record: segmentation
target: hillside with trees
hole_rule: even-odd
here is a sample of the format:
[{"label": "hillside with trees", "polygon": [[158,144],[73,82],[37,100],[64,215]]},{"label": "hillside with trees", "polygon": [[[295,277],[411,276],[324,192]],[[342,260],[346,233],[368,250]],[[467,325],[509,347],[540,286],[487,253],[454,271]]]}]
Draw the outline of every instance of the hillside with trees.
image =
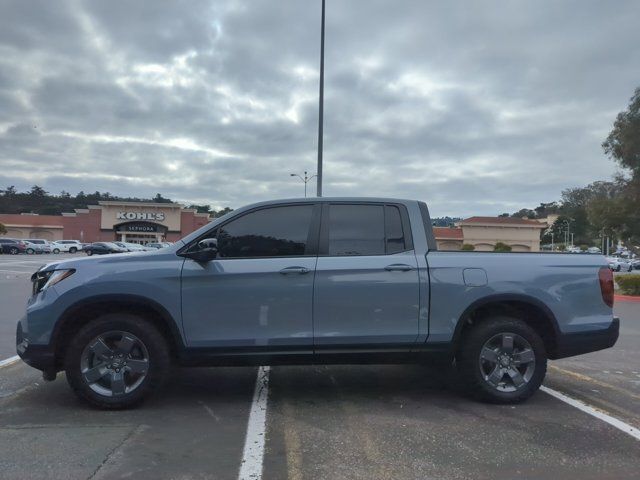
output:
[{"label": "hillside with trees", "polygon": [[[86,194],[82,191],[73,196],[69,192],[63,191],[57,195],[49,193],[39,186],[35,185],[27,192],[18,192],[14,186],[9,186],[4,190],[0,190],[0,213],[12,214],[31,213],[43,215],[59,215],[64,212],[72,212],[76,209],[83,209],[90,205],[95,205],[100,201],[146,202],[154,203],[172,203],[171,199],[163,197],[159,192],[154,198],[122,197],[113,195],[108,192],[102,193],[98,191]],[[233,210],[228,207],[218,211],[212,209],[210,205],[190,205],[186,208],[192,208],[201,213],[208,213],[215,218]]]}]

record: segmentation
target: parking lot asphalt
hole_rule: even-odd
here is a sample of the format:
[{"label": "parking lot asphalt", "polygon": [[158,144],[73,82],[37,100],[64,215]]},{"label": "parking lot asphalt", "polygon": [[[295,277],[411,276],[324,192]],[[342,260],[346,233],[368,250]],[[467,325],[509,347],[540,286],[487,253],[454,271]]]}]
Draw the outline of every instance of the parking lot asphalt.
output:
[{"label": "parking lot asphalt", "polygon": [[[265,444],[262,479],[498,479],[503,478],[636,479],[640,470],[640,441],[616,428],[541,391],[521,406],[500,406],[477,403],[459,395],[445,370],[421,366],[309,366],[270,368],[266,413]],[[257,368],[211,368],[175,369],[165,388],[138,409],[119,412],[96,411],[75,399],[61,373],[55,382],[45,383],[38,372],[19,362],[0,368],[0,477],[5,479],[42,478],[133,478],[218,479],[237,478],[246,455],[248,432]],[[640,303],[617,302],[615,311],[622,319],[621,336],[615,348],[551,363],[545,385],[640,429]],[[15,321],[22,313],[29,290],[28,277],[40,265],[61,256],[0,258],[0,360],[15,355],[14,338]]]}]

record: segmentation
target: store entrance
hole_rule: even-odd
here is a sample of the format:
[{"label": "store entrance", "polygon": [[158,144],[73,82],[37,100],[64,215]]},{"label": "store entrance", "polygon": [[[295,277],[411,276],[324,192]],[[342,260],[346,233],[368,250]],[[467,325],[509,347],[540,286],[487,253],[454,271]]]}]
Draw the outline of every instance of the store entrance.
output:
[{"label": "store entrance", "polygon": [[145,245],[149,243],[155,243],[162,242],[166,238],[167,228],[166,226],[151,222],[126,222],[114,226],[114,230],[116,241],[140,244],[141,245]]},{"label": "store entrance", "polygon": [[164,238],[162,234],[138,234],[140,233],[133,234],[125,232],[116,232],[117,241],[146,245],[148,243],[155,243],[162,242]]}]

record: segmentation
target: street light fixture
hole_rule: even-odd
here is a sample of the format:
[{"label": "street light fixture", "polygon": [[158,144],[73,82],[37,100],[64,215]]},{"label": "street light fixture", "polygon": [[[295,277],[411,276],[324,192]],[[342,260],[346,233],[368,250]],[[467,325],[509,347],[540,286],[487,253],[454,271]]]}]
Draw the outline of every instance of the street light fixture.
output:
[{"label": "street light fixture", "polygon": [[304,193],[305,199],[307,196],[307,183],[312,179],[318,176],[315,174],[311,176],[308,176],[308,172],[304,170],[304,177],[297,174],[291,173],[290,176],[293,177],[297,177],[301,179],[304,183]]}]

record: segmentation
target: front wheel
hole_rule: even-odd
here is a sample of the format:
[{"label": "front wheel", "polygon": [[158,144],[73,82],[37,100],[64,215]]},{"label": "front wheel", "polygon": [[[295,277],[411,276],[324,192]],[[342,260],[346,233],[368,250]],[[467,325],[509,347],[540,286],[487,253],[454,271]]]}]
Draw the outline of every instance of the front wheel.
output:
[{"label": "front wheel", "polygon": [[9,253],[12,255],[17,255],[19,252],[18,248],[14,247],[12,247],[11,249],[10,247]]},{"label": "front wheel", "polygon": [[68,382],[75,393],[82,399],[94,406],[107,409],[120,409],[132,407],[142,402],[144,398],[159,387],[166,376],[170,361],[167,344],[164,338],[152,324],[139,316],[125,313],[115,313],[104,315],[84,326],[71,341],[65,356],[65,369]]},{"label": "front wheel", "polygon": [[53,253],[55,254],[59,254],[60,252],[60,250],[58,248],[54,248],[56,249],[53,249]]},{"label": "front wheel", "polygon": [[465,386],[471,395],[481,400],[493,403],[517,403],[525,400],[538,390],[546,374],[547,358],[543,341],[537,333],[523,321],[509,317],[496,317],[470,327],[463,337],[460,351],[456,358],[459,372]]},{"label": "front wheel", "polygon": [[77,248],[73,247],[72,246],[69,250],[69,252],[73,254],[77,252]]},{"label": "front wheel", "polygon": [[35,253],[36,252],[32,249],[30,248],[29,247],[26,251],[27,254],[31,255]]},{"label": "front wheel", "polygon": [[86,250],[86,252],[87,256],[91,256],[93,254],[92,250]]}]

